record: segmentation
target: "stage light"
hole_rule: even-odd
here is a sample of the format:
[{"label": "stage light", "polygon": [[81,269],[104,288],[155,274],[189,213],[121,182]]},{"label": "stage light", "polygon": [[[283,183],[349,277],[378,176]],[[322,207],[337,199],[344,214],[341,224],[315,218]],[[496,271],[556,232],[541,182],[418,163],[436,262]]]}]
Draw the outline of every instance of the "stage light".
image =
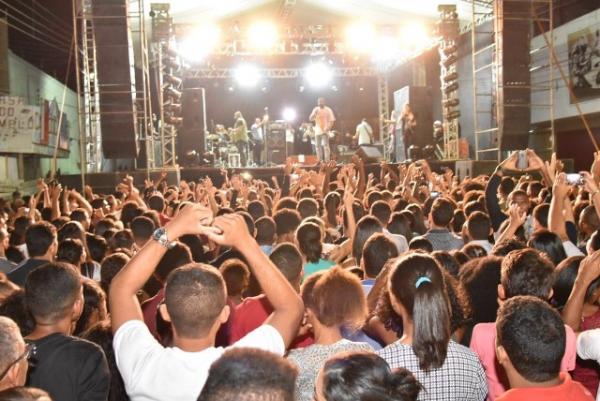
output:
[{"label": "stage light", "polygon": [[282,113],[282,116],[285,121],[291,122],[295,121],[295,120],[297,116],[296,110],[290,107],[285,107]]},{"label": "stage light", "polygon": [[363,53],[367,52],[371,49],[376,38],[376,33],[375,28],[370,24],[361,22],[359,23],[355,23],[347,27],[346,32],[346,42],[350,49],[354,51]]},{"label": "stage light", "polygon": [[234,76],[238,84],[242,87],[250,88],[256,86],[260,78],[260,73],[258,69],[254,66],[247,64],[245,64],[238,67],[234,72]]},{"label": "stage light", "polygon": [[194,28],[178,46],[179,52],[184,59],[190,62],[201,62],[207,55],[211,53],[218,44],[221,36],[220,28],[214,24],[205,24]]},{"label": "stage light", "polygon": [[419,51],[424,49],[431,43],[431,38],[425,26],[421,23],[412,23],[402,27],[400,30],[400,41],[402,48],[407,50],[414,51]]},{"label": "stage light", "polygon": [[250,47],[257,50],[269,50],[274,46],[278,39],[278,34],[277,27],[272,23],[265,21],[257,21],[248,28],[247,37]]},{"label": "stage light", "polygon": [[319,62],[317,63],[313,63],[308,66],[305,73],[305,77],[307,82],[311,87],[316,88],[321,88],[327,85],[332,79],[333,73],[330,67],[323,63]]}]

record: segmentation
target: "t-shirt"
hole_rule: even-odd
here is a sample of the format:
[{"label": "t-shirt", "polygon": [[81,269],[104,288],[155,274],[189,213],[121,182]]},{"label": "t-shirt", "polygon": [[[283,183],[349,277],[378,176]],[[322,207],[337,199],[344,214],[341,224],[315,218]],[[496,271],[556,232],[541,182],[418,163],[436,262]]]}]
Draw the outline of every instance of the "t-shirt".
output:
[{"label": "t-shirt", "polygon": [[[484,367],[489,391],[488,400],[492,401],[497,399],[508,387],[508,382],[503,369],[497,360],[496,353],[496,327],[495,323],[480,323],[474,327],[471,339],[470,347],[478,356],[481,362]],[[561,371],[566,372],[575,369],[576,353],[576,338],[574,332],[569,326],[565,326],[566,334],[566,346],[564,355],[561,364]]]},{"label": "t-shirt", "polygon": [[45,264],[50,263],[46,260],[40,259],[27,259],[21,263],[15,268],[7,275],[8,279],[14,283],[22,287],[24,287],[27,276],[30,272],[36,268]]},{"label": "t-shirt", "polygon": [[594,399],[590,393],[579,383],[572,380],[568,373],[561,371],[560,376],[562,383],[556,386],[550,387],[542,387],[516,388],[509,390],[496,399],[499,401],[586,401],[593,401]]},{"label": "t-shirt", "polygon": [[296,401],[312,401],[314,397],[315,382],[320,370],[328,359],[332,356],[339,353],[349,351],[374,351],[367,343],[353,342],[343,339],[333,344],[327,345],[314,344],[305,348],[290,351],[287,358],[297,366],[299,370],[299,374],[296,383]]},{"label": "t-shirt", "polygon": [[360,145],[371,144],[371,136],[373,132],[372,128],[369,124],[365,122],[361,122],[356,128],[356,132],[358,135],[358,143],[359,147]]},{"label": "t-shirt", "polygon": [[47,391],[53,400],[60,401],[107,401],[110,385],[110,374],[104,353],[99,346],[88,341],[58,333],[56,333],[37,340],[26,341],[35,344],[36,348],[35,357],[35,366],[28,371],[27,386],[35,387]]},{"label": "t-shirt", "polygon": [[315,117],[315,135],[321,135],[327,132],[335,120],[335,118],[332,109],[326,106],[322,107],[324,108],[319,107],[315,107],[312,113]]},{"label": "t-shirt", "polygon": [[[235,343],[251,332],[262,325],[273,312],[273,307],[264,294],[253,297],[249,297],[243,300],[235,309],[230,318],[229,335],[229,343]],[[306,335],[301,337],[296,338],[290,346],[290,348],[298,348],[305,347],[314,343],[313,339],[311,335]]]},{"label": "t-shirt", "polygon": [[[600,364],[600,329],[594,329],[592,330],[587,330],[580,333],[577,338],[577,353],[581,359],[588,360],[594,360]],[[596,399],[600,401],[600,391],[598,391]]]},{"label": "t-shirt", "polygon": [[336,263],[326,259],[319,259],[319,261],[315,263],[310,262],[305,264],[304,267],[304,279],[305,279],[312,274],[313,274],[320,271],[326,270],[330,268],[335,265],[335,264]]},{"label": "t-shirt", "polygon": [[[138,320],[131,320],[122,325],[115,334],[113,342],[116,362],[123,379],[127,393],[132,401],[162,400],[167,401],[195,401],[200,393],[206,381],[209,369],[213,362],[222,356],[226,349],[221,347],[210,347],[198,352],[186,352],[176,347],[163,347],[153,337],[144,323]],[[285,351],[285,345],[280,333],[273,327],[269,325],[262,325],[232,346],[237,347],[252,347],[272,352],[282,356]]]}]

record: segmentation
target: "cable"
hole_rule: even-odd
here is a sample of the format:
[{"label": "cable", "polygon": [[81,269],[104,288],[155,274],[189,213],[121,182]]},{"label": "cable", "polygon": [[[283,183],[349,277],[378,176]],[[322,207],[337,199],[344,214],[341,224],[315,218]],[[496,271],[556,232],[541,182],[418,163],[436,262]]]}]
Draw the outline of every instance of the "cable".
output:
[{"label": "cable", "polygon": [[[59,29],[63,30],[64,38],[68,40],[70,35],[69,30],[63,27],[64,21],[57,20],[60,22],[54,22],[54,29],[59,30]],[[22,2],[19,4],[26,7],[27,9],[43,18],[47,18],[47,15],[41,14],[34,9],[30,6]],[[15,6],[12,6],[4,0],[0,0],[4,4],[18,11],[23,15],[27,17],[31,18],[32,21],[38,21],[33,19],[30,15],[25,14]],[[48,15],[58,19],[56,15],[48,11]],[[41,22],[38,24],[42,24]]]},{"label": "cable", "polygon": [[[19,26],[28,26],[28,24],[11,14],[6,14],[7,17],[6,20],[7,25],[27,34],[35,39],[40,40],[44,39],[50,41],[58,46],[64,46],[68,40],[63,40],[57,37],[51,36],[32,27],[31,28],[32,33]],[[38,33],[38,36],[33,35]]]},{"label": "cable", "polygon": [[[37,37],[26,31],[14,25],[7,21],[6,23],[8,27],[10,27],[34,39],[39,41],[43,41],[43,38]],[[68,53],[68,51],[64,48],[62,48],[57,45],[51,43],[43,42],[46,44],[61,51],[61,52]]]},{"label": "cable", "polygon": [[[44,25],[44,24],[34,19],[30,16],[26,14],[22,11],[14,7],[7,3],[3,0],[0,0],[0,3],[2,3],[18,13],[28,18],[33,24],[31,24],[15,16],[15,14],[6,9],[6,16],[11,18],[23,25],[29,27],[34,31],[41,34],[45,34],[47,36],[60,42],[64,42],[69,40],[68,33],[64,36],[60,36],[60,34],[51,30],[48,25]],[[50,30],[44,32],[41,30],[39,30],[33,26],[31,26],[35,24],[40,25]]]}]

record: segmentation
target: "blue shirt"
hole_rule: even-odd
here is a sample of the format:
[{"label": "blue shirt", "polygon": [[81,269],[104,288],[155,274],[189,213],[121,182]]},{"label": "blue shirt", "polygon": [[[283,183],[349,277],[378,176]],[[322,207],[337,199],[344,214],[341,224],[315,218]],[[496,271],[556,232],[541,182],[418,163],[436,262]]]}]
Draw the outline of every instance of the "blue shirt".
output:
[{"label": "blue shirt", "polygon": [[335,263],[329,260],[325,259],[319,259],[319,261],[315,263],[306,263],[304,266],[304,279],[305,279],[312,274],[317,272],[319,271],[326,270],[330,268],[335,265]]}]

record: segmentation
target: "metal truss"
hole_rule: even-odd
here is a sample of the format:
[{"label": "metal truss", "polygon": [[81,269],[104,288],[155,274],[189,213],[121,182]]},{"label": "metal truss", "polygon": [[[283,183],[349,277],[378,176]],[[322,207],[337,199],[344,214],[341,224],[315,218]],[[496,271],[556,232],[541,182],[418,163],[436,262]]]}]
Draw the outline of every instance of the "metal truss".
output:
[{"label": "metal truss", "polygon": [[388,120],[389,104],[389,93],[388,80],[386,74],[377,74],[377,86],[378,106],[379,126],[380,138],[383,144],[383,154],[384,160],[390,161],[389,148],[389,141],[390,139],[386,131],[386,120]]},{"label": "metal truss", "polygon": [[[221,79],[230,79],[234,78],[235,68],[191,68],[185,71],[186,78]],[[267,68],[257,70],[262,77],[272,79],[286,79],[304,77],[304,69],[300,68]],[[378,76],[383,72],[377,68],[367,67],[343,67],[341,68],[333,68],[332,71],[333,76],[344,77],[371,76]]]}]

